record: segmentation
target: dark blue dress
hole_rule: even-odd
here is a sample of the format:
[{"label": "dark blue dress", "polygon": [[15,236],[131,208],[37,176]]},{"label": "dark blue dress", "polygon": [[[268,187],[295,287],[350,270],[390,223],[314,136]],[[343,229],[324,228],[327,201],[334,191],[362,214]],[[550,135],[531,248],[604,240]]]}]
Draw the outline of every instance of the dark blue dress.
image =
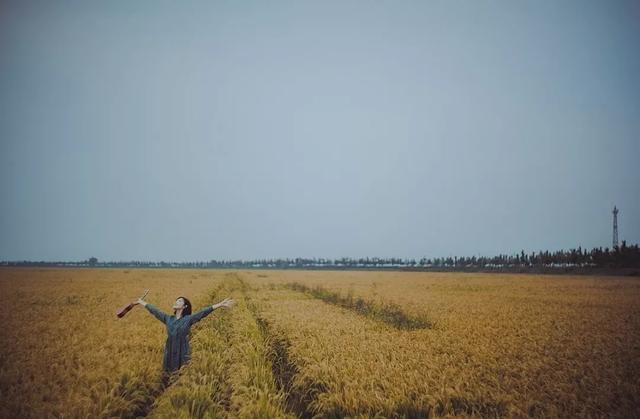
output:
[{"label": "dark blue dress", "polygon": [[168,335],[164,351],[163,362],[163,369],[167,372],[171,372],[176,370],[191,359],[191,352],[189,342],[189,334],[191,326],[205,317],[214,311],[211,305],[192,315],[185,315],[178,319],[173,315],[169,315],[163,312],[151,304],[147,303],[146,307],[155,317],[166,325]]}]

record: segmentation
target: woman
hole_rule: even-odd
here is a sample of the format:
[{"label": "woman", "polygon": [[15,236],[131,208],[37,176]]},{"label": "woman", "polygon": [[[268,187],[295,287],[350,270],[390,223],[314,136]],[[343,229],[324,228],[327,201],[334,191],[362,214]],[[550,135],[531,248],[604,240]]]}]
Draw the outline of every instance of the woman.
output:
[{"label": "woman", "polygon": [[164,351],[163,362],[163,368],[165,372],[170,373],[177,370],[191,359],[191,355],[189,340],[189,333],[191,326],[211,313],[218,308],[223,307],[231,307],[234,303],[233,299],[227,298],[221,302],[204,308],[200,311],[192,315],[191,304],[187,298],[178,296],[173,307],[174,315],[171,316],[161,311],[153,305],[146,302],[140,298],[133,304],[143,305],[152,314],[166,325],[168,335]]}]

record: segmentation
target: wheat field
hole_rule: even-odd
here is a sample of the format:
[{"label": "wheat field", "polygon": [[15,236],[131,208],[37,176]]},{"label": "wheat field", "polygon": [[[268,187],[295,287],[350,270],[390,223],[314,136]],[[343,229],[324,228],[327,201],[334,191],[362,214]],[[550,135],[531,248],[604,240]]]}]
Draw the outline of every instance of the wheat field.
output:
[{"label": "wheat field", "polygon": [[[234,417],[640,417],[640,280],[636,278],[488,274],[337,271],[78,269],[1,268],[0,291],[6,305],[0,313],[2,345],[0,349],[0,416],[4,418],[169,417],[199,418]],[[195,309],[231,296],[237,303],[232,309],[219,309],[191,329],[192,360],[165,384],[161,372],[165,327],[140,306],[121,319],[115,317],[116,310],[150,288],[147,300],[167,313],[178,295],[190,297]]]}]

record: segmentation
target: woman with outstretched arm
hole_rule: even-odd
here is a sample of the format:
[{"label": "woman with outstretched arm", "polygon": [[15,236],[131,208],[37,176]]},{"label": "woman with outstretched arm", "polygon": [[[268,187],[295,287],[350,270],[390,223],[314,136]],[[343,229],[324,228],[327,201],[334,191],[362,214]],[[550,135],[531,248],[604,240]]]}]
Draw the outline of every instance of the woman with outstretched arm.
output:
[{"label": "woman with outstretched arm", "polygon": [[191,352],[189,342],[189,334],[191,326],[213,312],[215,310],[221,307],[232,307],[234,303],[233,299],[227,298],[219,303],[204,307],[203,309],[192,315],[191,304],[187,298],[181,296],[177,298],[173,306],[174,315],[169,315],[163,312],[153,305],[140,298],[133,304],[139,304],[143,306],[159,320],[165,324],[168,335],[164,351],[163,360],[163,368],[165,372],[170,373],[177,370],[183,365],[189,361],[191,357]]}]

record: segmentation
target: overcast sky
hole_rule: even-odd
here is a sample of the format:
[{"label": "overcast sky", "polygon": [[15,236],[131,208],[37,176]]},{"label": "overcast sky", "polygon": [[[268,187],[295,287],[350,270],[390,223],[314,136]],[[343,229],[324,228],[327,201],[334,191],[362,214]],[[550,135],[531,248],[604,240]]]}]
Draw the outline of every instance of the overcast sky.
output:
[{"label": "overcast sky", "polygon": [[393,257],[484,255],[576,247],[611,246],[612,207],[618,205],[620,239],[640,243],[640,3],[636,1],[293,1],[279,2],[90,1],[0,2],[0,260],[83,260],[93,256],[101,260],[203,260],[228,258],[380,256]]}]

